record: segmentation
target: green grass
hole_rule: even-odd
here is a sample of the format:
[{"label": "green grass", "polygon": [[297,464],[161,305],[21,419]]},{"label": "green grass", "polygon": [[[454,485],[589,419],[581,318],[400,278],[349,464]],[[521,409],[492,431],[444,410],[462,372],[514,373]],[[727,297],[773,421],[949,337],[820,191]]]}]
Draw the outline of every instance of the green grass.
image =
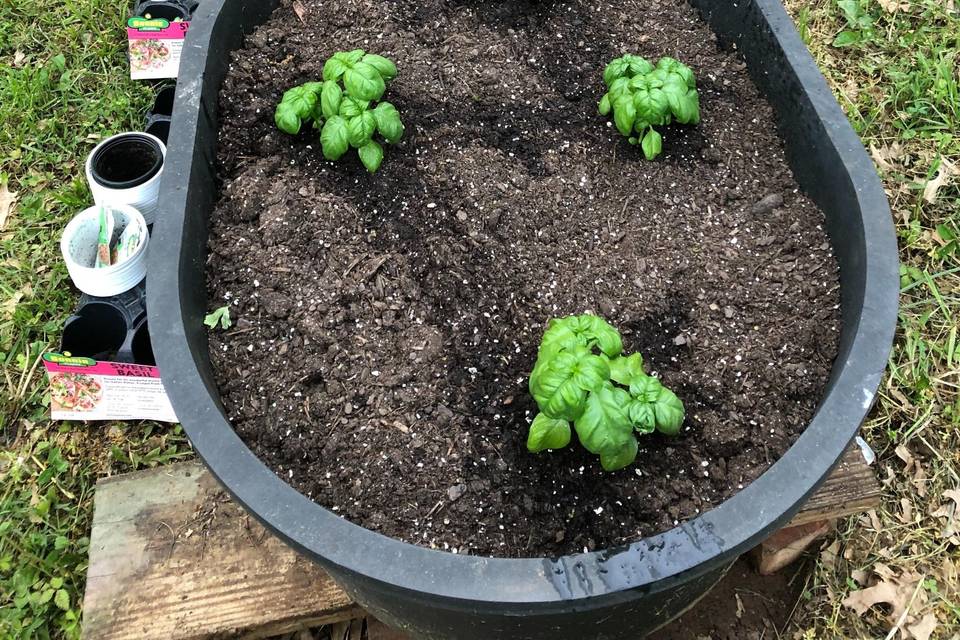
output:
[{"label": "green grass", "polygon": [[[960,169],[960,16],[944,1],[880,2],[876,0],[789,0],[788,7],[852,123],[878,163],[896,223],[901,262],[901,307],[896,341],[878,403],[863,432],[879,455],[878,469],[886,487],[886,497],[874,517],[853,518],[841,526],[837,561],[828,556],[819,561],[794,624],[809,638],[885,638],[896,625],[883,606],[874,607],[861,617],[841,602],[852,592],[884,579],[909,585],[924,582],[899,629],[903,630],[930,614],[937,624],[932,638],[951,638],[960,628],[960,586],[956,572],[957,538],[944,535],[953,507],[944,492],[960,488],[960,394],[960,343],[957,326],[960,321]],[[927,199],[925,190],[946,166],[957,170]]]},{"label": "green grass", "polygon": [[[960,338],[957,327],[960,310],[960,138],[959,19],[949,0],[899,2],[907,9],[890,14],[878,0],[787,0],[799,28],[857,130],[877,159],[895,218],[903,265],[900,328],[878,403],[864,433],[879,454],[878,468],[888,493],[874,517],[853,518],[841,526],[837,561],[819,561],[793,623],[805,638],[884,638],[896,624],[879,606],[860,617],[841,604],[846,595],[884,576],[920,583],[904,627],[928,613],[936,617],[935,638],[949,638],[960,629],[956,544],[944,534],[951,502],[943,493],[960,487]],[[0,590],[0,638],[76,637],[85,574],[94,482],[104,475],[162,463],[190,453],[180,430],[153,424],[50,424],[38,355],[58,341],[61,326],[76,300],[59,257],[58,236],[68,217],[90,202],[82,174],[82,160],[100,137],[138,126],[151,97],[148,85],[129,81],[121,28],[127,6],[104,0],[3,0],[0,4],[0,183],[19,196],[13,213],[0,233]],[[932,203],[923,198],[930,182],[953,165],[959,174],[944,181]]]},{"label": "green grass", "polygon": [[122,30],[127,6],[103,0],[4,0],[0,5],[0,186],[18,195],[14,209],[0,233],[0,529],[0,638],[78,637],[94,483],[99,476],[163,462],[183,454],[187,446],[179,430],[152,424],[52,423],[46,418],[48,401],[39,354],[58,343],[61,325],[77,301],[59,256],[58,237],[69,216],[90,203],[81,165],[96,141],[111,133],[138,127],[151,98],[150,86],[129,81]]}]

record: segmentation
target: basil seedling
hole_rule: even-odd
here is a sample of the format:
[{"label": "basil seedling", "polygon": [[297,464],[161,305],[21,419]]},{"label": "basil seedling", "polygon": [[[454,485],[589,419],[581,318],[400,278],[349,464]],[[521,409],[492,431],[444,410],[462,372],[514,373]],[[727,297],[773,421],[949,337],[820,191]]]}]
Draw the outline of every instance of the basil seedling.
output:
[{"label": "basil seedling", "polygon": [[397,110],[391,103],[384,101],[372,106],[383,97],[387,83],[398,74],[394,63],[384,57],[358,49],[348,52],[337,52],[324,63],[322,82],[309,82],[286,91],[275,111],[275,123],[283,132],[296,135],[305,123],[311,122],[320,132],[321,150],[328,160],[338,160],[352,147],[356,149],[363,164],[370,173],[376,172],[383,160],[383,146],[373,137],[378,133],[387,144],[395,143],[402,138],[404,127]]},{"label": "basil seedling", "polygon": [[537,360],[529,379],[529,389],[540,410],[530,426],[526,447],[533,453],[566,447],[571,439],[571,422],[582,445],[590,452],[599,455],[602,467],[609,472],[628,466],[635,460],[638,448],[636,434],[647,434],[656,430],[667,435],[677,435],[683,422],[684,408],[678,397],[655,378],[645,373],[641,354],[622,355],[622,338],[617,330],[600,317],[587,314],[551,320],[540,344]]},{"label": "basil seedling", "polygon": [[700,120],[699,96],[693,71],[687,66],[670,57],[661,58],[655,67],[642,57],[628,54],[609,63],[604,72],[604,81],[609,90],[599,102],[599,113],[605,116],[613,112],[615,126],[633,145],[640,144],[645,157],[649,160],[655,159],[662,151],[662,135],[653,127],[667,125],[674,121],[684,124],[698,124]]}]

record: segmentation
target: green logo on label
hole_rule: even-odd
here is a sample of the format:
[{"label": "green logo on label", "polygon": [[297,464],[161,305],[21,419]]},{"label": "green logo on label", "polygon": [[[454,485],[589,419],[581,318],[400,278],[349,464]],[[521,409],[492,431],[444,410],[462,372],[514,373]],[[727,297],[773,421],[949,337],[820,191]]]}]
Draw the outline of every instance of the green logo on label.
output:
[{"label": "green logo on label", "polygon": [[96,361],[87,357],[78,357],[70,356],[69,353],[65,354],[55,353],[46,353],[42,356],[44,361],[59,365],[83,367],[96,366]]},{"label": "green logo on label", "polygon": [[169,27],[170,23],[168,20],[160,18],[148,18],[135,16],[128,19],[128,27],[136,30],[149,32],[160,31]]}]

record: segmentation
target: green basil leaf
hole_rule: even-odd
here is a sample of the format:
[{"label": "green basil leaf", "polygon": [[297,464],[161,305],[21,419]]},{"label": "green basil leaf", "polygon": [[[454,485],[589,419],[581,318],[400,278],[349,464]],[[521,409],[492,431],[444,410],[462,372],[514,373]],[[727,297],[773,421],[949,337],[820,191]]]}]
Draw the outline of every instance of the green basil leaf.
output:
[{"label": "green basil leaf", "polygon": [[654,70],[654,66],[652,64],[642,57],[633,55],[626,56],[628,64],[629,71],[633,76],[644,75]]},{"label": "green basil leaf", "polygon": [[320,96],[324,83],[325,82],[308,82],[302,85],[305,90]]},{"label": "green basil leaf", "polygon": [[600,115],[607,116],[610,112],[612,107],[609,92],[602,97],[599,103],[598,108]]},{"label": "green basil leaf", "polygon": [[603,319],[592,314],[584,314],[577,316],[568,316],[564,318],[551,320],[541,342],[540,354],[545,351],[557,351],[579,347],[597,347],[605,354],[610,357],[617,357],[622,351],[622,342],[619,332]]},{"label": "green basil leaf", "polygon": [[380,102],[373,111],[378,130],[387,142],[391,143],[395,143],[401,139],[404,133],[404,126],[394,105],[388,102]]},{"label": "green basil leaf", "polygon": [[339,115],[349,119],[358,115],[366,110],[369,102],[356,99],[346,95],[343,95],[340,105]]},{"label": "green basil leaf", "polygon": [[647,83],[650,88],[661,88],[665,85],[670,74],[670,72],[661,68],[657,68],[645,76]]},{"label": "green basil leaf", "polygon": [[359,147],[358,154],[367,171],[372,174],[376,172],[380,166],[382,162],[384,154],[383,149],[379,143],[373,140],[369,140],[364,146]]},{"label": "green basil leaf", "polygon": [[288,90],[284,94],[281,103],[287,105],[299,118],[304,119],[311,117],[312,112],[317,100],[316,94],[307,90],[302,86],[298,86]]},{"label": "green basil leaf", "polygon": [[629,136],[632,130],[637,113],[633,100],[630,96],[626,95],[616,100],[613,106],[615,123],[618,130],[623,136]]},{"label": "green basil leaf", "polygon": [[659,395],[662,384],[658,379],[652,376],[645,375],[633,379],[629,386],[630,390],[630,394],[634,399],[649,403],[655,402]]},{"label": "green basil leaf", "polygon": [[637,118],[653,125],[659,125],[664,123],[665,118],[669,113],[669,103],[666,95],[662,89],[656,88],[649,89],[645,88],[638,88],[634,94],[633,99]]},{"label": "green basil leaf", "polygon": [[327,60],[324,65],[322,72],[323,81],[338,81],[344,74],[348,68],[343,60],[339,59],[335,56]]},{"label": "green basil leaf", "polygon": [[344,75],[344,86],[350,95],[361,100],[378,100],[383,94],[385,90],[385,82],[376,69],[367,63],[359,62],[352,69],[348,69]]},{"label": "green basil leaf", "polygon": [[286,133],[293,135],[297,134],[300,130],[302,122],[300,117],[294,111],[293,107],[285,103],[281,102],[277,107],[275,111],[275,123],[280,130]]},{"label": "green basil leaf", "polygon": [[612,84],[618,79],[623,78],[629,69],[629,63],[621,58],[611,61],[606,67],[603,75],[604,81],[608,87],[612,88]]},{"label": "green basil leaf", "polygon": [[345,63],[349,67],[351,67],[361,60],[365,53],[363,49],[357,49],[347,52],[336,52],[333,57]]},{"label": "green basil leaf", "polygon": [[335,115],[327,120],[321,131],[321,145],[324,156],[329,160],[337,160],[349,149],[347,121],[339,115]]},{"label": "green basil leaf", "polygon": [[635,400],[629,405],[628,414],[635,431],[642,434],[648,434],[654,431],[656,427],[655,407],[654,403],[641,400]]},{"label": "green basil leaf", "polygon": [[330,118],[338,114],[342,98],[342,91],[338,83],[334,81],[325,81],[322,85],[322,89],[320,95],[320,106],[323,118]]},{"label": "green basil leaf", "polygon": [[574,420],[582,413],[587,391],[609,383],[609,366],[603,358],[592,354],[587,347],[578,346],[570,350],[546,355],[544,360],[530,377],[530,390],[540,409],[550,417]]},{"label": "green basil leaf", "polygon": [[616,471],[625,468],[634,462],[636,458],[638,450],[638,444],[636,438],[631,436],[624,446],[617,452],[610,454],[601,454],[600,457],[602,468],[608,472]]},{"label": "green basil leaf", "polygon": [[588,394],[582,414],[573,423],[580,441],[586,449],[592,453],[602,455],[616,455],[633,437],[632,433],[633,429],[627,411],[630,401],[630,395],[608,382]]},{"label": "green basil leaf", "polygon": [[677,396],[671,390],[661,386],[658,396],[653,406],[656,420],[656,429],[666,435],[674,436],[678,434],[682,425],[684,417],[684,406]]},{"label": "green basil leaf", "polygon": [[569,421],[551,418],[542,413],[538,413],[531,424],[527,441],[527,447],[529,451],[536,453],[546,450],[554,450],[566,447],[571,439],[571,430]]},{"label": "green basil leaf", "polygon": [[700,119],[699,108],[699,97],[696,91],[691,89],[686,91],[681,97],[677,98],[670,96],[670,108],[673,115],[680,124],[698,124]]},{"label": "green basil leaf", "polygon": [[612,358],[609,362],[610,372],[611,379],[618,383],[629,387],[635,379],[646,375],[643,368],[643,358],[639,353],[635,353],[628,356],[621,356]]},{"label": "green basil leaf", "polygon": [[641,143],[641,147],[647,160],[653,160],[661,154],[662,150],[662,137],[657,131],[651,128],[644,137]]},{"label": "green basil leaf", "polygon": [[609,90],[610,102],[615,103],[621,96],[630,95],[631,84],[631,80],[623,77],[614,81]]},{"label": "green basil leaf", "polygon": [[370,65],[376,69],[384,80],[388,81],[392,79],[397,75],[397,71],[396,67],[392,61],[382,56],[375,54],[367,54],[362,58],[362,62]]},{"label": "green basil leaf", "polygon": [[368,143],[376,129],[376,122],[373,114],[369,111],[365,111],[360,114],[348,120],[348,140],[350,145],[355,148],[360,148]]}]

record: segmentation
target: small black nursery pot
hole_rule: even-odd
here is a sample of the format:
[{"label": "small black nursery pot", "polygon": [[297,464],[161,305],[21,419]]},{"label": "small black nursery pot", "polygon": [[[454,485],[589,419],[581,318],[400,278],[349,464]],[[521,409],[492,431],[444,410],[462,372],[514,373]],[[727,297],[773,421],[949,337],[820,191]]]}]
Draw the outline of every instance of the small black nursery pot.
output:
[{"label": "small black nursery pot", "polygon": [[163,149],[156,139],[138,133],[127,133],[112,137],[97,147],[91,155],[88,165],[90,178],[100,186],[113,190],[130,189],[144,184],[160,172],[164,158]]},{"label": "small black nursery pot", "polygon": [[86,295],[81,296],[78,310],[66,321],[61,342],[61,351],[76,356],[88,357],[99,360],[154,365],[155,361],[147,329],[145,281],[133,288],[115,296],[101,297]]},{"label": "small black nursery pot", "polygon": [[167,147],[159,137],[143,132],[127,132],[115,135],[98,144],[87,158],[85,169],[87,180],[95,202],[99,205],[130,205],[142,214],[147,224],[152,224],[156,210],[160,182]]},{"label": "small black nursery pot", "polygon": [[156,363],[151,344],[150,339],[147,319],[143,318],[136,327],[133,332],[130,341],[130,350],[133,362],[137,364],[154,366]]},{"label": "small black nursery pot", "polygon": [[190,20],[191,9],[186,6],[182,3],[174,0],[148,0],[140,3],[136,8],[135,15],[142,17],[147,17],[165,19],[172,22],[178,19],[184,21]]},{"label": "small black nursery pot", "polygon": [[171,119],[169,115],[155,114],[147,118],[144,132],[154,136],[166,144],[169,138],[170,127]]},{"label": "small black nursery pot", "polygon": [[127,337],[127,321],[121,309],[107,301],[82,304],[76,315],[70,317],[64,328],[61,344],[61,351],[76,356],[110,361],[115,360]]}]

